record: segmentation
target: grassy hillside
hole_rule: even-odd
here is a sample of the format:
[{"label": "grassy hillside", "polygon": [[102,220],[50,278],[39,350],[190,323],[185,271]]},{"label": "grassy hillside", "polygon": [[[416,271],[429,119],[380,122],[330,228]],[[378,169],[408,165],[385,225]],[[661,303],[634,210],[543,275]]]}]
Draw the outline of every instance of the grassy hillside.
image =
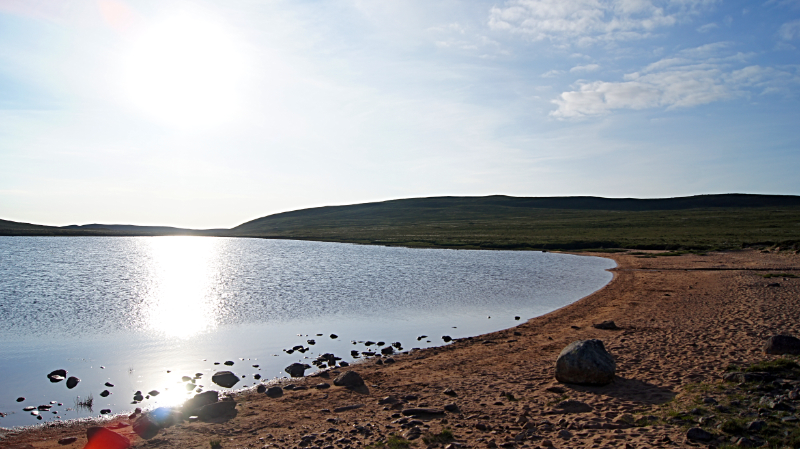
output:
[{"label": "grassy hillside", "polygon": [[306,209],[262,217],[231,229],[198,231],[163,227],[141,227],[122,225],[91,225],[79,227],[47,227],[0,220],[0,235],[206,235],[295,239],[423,247],[506,249],[593,249],[597,248],[690,249],[738,248],[749,245],[779,245],[800,249],[800,197],[732,194],[662,199],[614,199],[587,197],[520,198],[503,196],[415,198],[374,203]]},{"label": "grassy hillside", "polygon": [[611,199],[587,197],[546,198],[480,197],[444,197],[398,200],[376,203],[308,209],[267,216],[243,224],[231,230],[230,235],[318,240],[423,247],[521,249],[637,248],[642,249],[691,249],[734,248],[752,244],[785,242],[791,245],[800,240],[800,196],[726,195],[705,195],[692,197],[667,199]]}]

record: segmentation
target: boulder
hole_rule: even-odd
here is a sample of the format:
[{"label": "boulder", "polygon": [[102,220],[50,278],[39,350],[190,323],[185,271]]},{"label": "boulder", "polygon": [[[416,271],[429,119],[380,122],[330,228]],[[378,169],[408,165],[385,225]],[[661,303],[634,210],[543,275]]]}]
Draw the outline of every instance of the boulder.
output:
[{"label": "boulder", "polygon": [[283,394],[283,390],[281,387],[275,386],[265,390],[265,393],[268,397],[273,398],[278,398],[282,396]]},{"label": "boulder", "polygon": [[800,355],[800,339],[792,336],[784,335],[776,335],[768,338],[763,349],[766,354],[770,354],[781,355],[785,354],[796,355]]},{"label": "boulder", "polygon": [[73,387],[77,386],[80,381],[80,379],[74,376],[72,376],[67,379],[66,384],[67,388],[70,389],[75,388]]},{"label": "boulder", "polygon": [[156,436],[159,430],[160,430],[160,426],[157,424],[147,416],[140,416],[139,419],[134,422],[132,426],[134,432],[140,437],[144,439],[150,439]]},{"label": "boulder", "polygon": [[222,401],[206,405],[199,410],[198,417],[202,420],[207,420],[232,415],[235,411],[236,402],[232,401]]},{"label": "boulder", "polygon": [[206,405],[217,402],[219,397],[219,393],[213,390],[209,390],[195,395],[194,397],[186,401],[183,406],[183,412],[184,416],[197,414],[200,409]]},{"label": "boulder", "polygon": [[220,371],[215,373],[212,377],[212,382],[225,388],[230,388],[240,381],[240,378],[233,373],[229,371]]},{"label": "boulder", "polygon": [[84,447],[84,449],[126,449],[132,446],[128,438],[103,427],[91,427],[86,430],[88,442]]},{"label": "boulder", "polygon": [[306,364],[297,363],[293,363],[285,368],[285,372],[286,372],[292,377],[304,377],[304,371],[312,367]]},{"label": "boulder", "polygon": [[353,371],[346,371],[335,378],[333,382],[336,386],[346,387],[350,388],[357,387],[364,385],[364,382],[362,378],[357,372]]},{"label": "boulder", "polygon": [[586,385],[605,385],[611,382],[614,378],[616,366],[614,359],[606,350],[601,340],[594,339],[573,342],[561,351],[556,362],[555,377],[559,382]]}]

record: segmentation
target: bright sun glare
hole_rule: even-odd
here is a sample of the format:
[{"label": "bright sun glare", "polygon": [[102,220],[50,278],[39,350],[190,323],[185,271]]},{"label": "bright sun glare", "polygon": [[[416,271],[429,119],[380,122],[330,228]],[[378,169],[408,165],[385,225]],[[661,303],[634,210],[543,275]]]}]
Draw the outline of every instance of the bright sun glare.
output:
[{"label": "bright sun glare", "polygon": [[151,262],[155,276],[154,285],[145,313],[150,328],[169,337],[189,338],[216,325],[217,304],[213,286],[215,257],[217,250],[214,240],[200,237],[158,237],[150,240]]},{"label": "bright sun glare", "polygon": [[185,127],[205,126],[233,119],[237,111],[246,70],[241,45],[224,26],[206,18],[182,15],[161,21],[144,30],[135,41],[125,61],[124,85],[129,98],[137,107],[150,116],[168,124]]}]

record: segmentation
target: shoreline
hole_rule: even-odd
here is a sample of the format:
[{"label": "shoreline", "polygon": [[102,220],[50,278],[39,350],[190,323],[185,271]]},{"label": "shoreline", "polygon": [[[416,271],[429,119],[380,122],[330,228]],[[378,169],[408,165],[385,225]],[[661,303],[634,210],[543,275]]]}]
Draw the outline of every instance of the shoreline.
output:
[{"label": "shoreline", "polygon": [[[690,385],[717,381],[729,363],[746,363],[770,358],[760,351],[764,340],[773,333],[800,335],[800,324],[791,319],[800,315],[800,279],[787,279],[777,288],[767,287],[772,281],[755,273],[767,271],[796,273],[800,268],[798,255],[744,251],[650,258],[618,253],[579,253],[613,259],[618,265],[609,271],[615,276],[601,289],[569,305],[508,329],[460,340],[452,344],[393,356],[397,363],[382,365],[368,362],[330,372],[358,371],[367,383],[363,392],[335,387],[288,392],[276,400],[251,391],[236,395],[236,417],[211,423],[185,422],[161,430],[153,439],[145,440],[135,435],[126,416],[102,422],[133,441],[135,447],[208,447],[210,439],[222,439],[222,447],[358,447],[381,440],[391,433],[406,432],[393,416],[399,411],[377,402],[386,396],[409,397],[403,407],[440,407],[454,402],[460,411],[422,422],[422,431],[434,434],[447,427],[465,447],[538,447],[545,441],[560,447],[624,446],[669,447],[684,446],[685,429],[678,425],[631,426],[620,421],[620,416],[655,416],[672,402],[686,395]],[[560,384],[553,378],[553,365],[560,350],[574,340],[599,337],[617,361],[617,378],[606,387],[584,387]],[[84,447],[88,423],[70,423],[66,425],[50,425],[8,432],[0,447]],[[566,397],[588,404],[592,411],[578,414],[552,414],[555,402]],[[538,439],[514,440],[534,420],[548,420],[552,426],[537,427]],[[333,380],[316,373],[295,383],[310,386]],[[613,319],[621,329],[616,331],[594,329],[591,324]],[[301,445],[303,435],[316,434],[321,443]],[[76,436],[77,441],[69,445],[58,445],[58,438]],[[334,409],[363,403],[362,407],[336,413]],[[442,394],[449,387],[456,396]],[[419,447],[427,447],[419,439],[414,442]]]}]

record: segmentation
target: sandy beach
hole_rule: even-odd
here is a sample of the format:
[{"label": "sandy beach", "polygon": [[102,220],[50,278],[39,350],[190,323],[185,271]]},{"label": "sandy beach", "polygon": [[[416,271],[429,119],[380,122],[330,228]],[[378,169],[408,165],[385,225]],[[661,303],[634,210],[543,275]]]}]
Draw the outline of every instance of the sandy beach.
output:
[{"label": "sandy beach", "polygon": [[[646,258],[630,254],[596,254],[617,261],[614,280],[601,290],[573,304],[510,329],[454,342],[447,346],[394,355],[394,364],[377,364],[373,361],[292,381],[308,390],[287,390],[277,399],[254,391],[234,396],[236,414],[203,422],[182,422],[162,429],[148,440],[140,437],[132,430],[139,417],[118,417],[93,423],[76,423],[5,432],[0,448],[82,448],[87,444],[86,428],[101,425],[130,439],[134,447],[209,448],[211,440],[219,440],[221,448],[355,448],[384,441],[391,433],[408,437],[414,447],[569,447],[678,447],[719,445],[725,435],[708,426],[717,439],[706,443],[686,439],[687,421],[677,422],[674,411],[703,397],[725,404],[732,389],[723,385],[721,375],[730,364],[745,364],[772,358],[761,351],[766,338],[774,334],[800,335],[800,278],[764,277],[768,272],[800,275],[800,254],[748,250],[733,252]],[[602,340],[617,363],[616,379],[608,386],[592,387],[561,384],[554,379],[554,363],[560,351],[572,341],[596,338]],[[366,386],[356,389],[314,387],[349,369],[361,374]],[[447,404],[452,411],[432,416],[405,416],[402,411],[415,408],[443,409]],[[568,413],[556,406],[568,399],[588,405],[582,412]],[[620,330],[600,330],[592,325],[612,319]],[[76,437],[69,445],[59,439]]]}]

